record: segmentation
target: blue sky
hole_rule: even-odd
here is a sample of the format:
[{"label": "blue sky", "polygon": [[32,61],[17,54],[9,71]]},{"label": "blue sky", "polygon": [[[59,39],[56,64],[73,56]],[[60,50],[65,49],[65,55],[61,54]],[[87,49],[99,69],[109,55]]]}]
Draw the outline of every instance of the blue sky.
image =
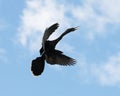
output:
[{"label": "blue sky", "polygon": [[[120,40],[119,36],[120,36],[120,1],[118,0],[103,0],[99,1],[95,0],[37,0],[0,0],[0,77],[0,95],[3,96],[57,96],[116,96],[120,96],[120,43],[119,45]],[[56,38],[66,29],[70,27],[74,27],[79,26],[79,30],[69,34],[62,39],[57,46],[57,48],[63,51],[67,55],[71,56],[77,60],[77,65],[69,67],[53,66],[46,63],[44,71],[42,75],[37,77],[33,76],[30,70],[31,63],[32,59],[36,58],[39,54],[39,49],[41,46],[41,39],[45,28],[51,25],[57,21],[60,25],[59,29],[50,37],[51,40]]]}]

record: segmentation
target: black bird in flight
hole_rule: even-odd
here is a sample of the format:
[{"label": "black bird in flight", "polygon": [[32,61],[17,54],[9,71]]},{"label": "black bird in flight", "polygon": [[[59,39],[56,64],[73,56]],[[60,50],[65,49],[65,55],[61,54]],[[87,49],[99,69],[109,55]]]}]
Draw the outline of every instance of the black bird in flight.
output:
[{"label": "black bird in flight", "polygon": [[55,49],[55,48],[57,44],[63,37],[64,36],[69,33],[74,31],[77,30],[78,27],[70,28],[68,29],[56,39],[51,41],[48,40],[49,36],[54,32],[55,32],[55,30],[60,26],[58,25],[60,24],[56,23],[54,24],[48,28],[46,28],[46,29],[43,36],[42,41],[42,46],[40,50],[40,53],[41,57],[38,57],[32,61],[31,69],[32,73],[36,76],[41,75],[42,71],[43,72],[45,65],[45,59],[46,61],[46,62],[52,65],[56,64],[65,66],[70,65],[68,66],[73,65],[76,63],[76,60],[68,56],[64,55],[62,51],[58,50]]}]

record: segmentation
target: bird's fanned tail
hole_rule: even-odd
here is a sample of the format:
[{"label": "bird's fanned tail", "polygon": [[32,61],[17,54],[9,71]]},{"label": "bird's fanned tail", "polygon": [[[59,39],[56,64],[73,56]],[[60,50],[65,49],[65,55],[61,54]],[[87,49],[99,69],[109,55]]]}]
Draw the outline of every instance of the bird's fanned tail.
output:
[{"label": "bird's fanned tail", "polygon": [[36,76],[41,75],[44,70],[45,64],[45,62],[43,58],[42,57],[38,57],[32,61],[31,68],[32,73]]}]

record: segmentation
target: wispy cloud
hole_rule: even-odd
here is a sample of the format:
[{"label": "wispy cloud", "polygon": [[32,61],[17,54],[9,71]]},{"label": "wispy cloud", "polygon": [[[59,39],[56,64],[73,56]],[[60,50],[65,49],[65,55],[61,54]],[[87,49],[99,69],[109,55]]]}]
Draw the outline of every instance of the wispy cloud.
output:
[{"label": "wispy cloud", "polygon": [[[34,48],[35,49],[36,44],[33,43],[40,41],[42,31],[43,33],[44,31],[44,29],[52,24],[56,22],[58,22],[65,27],[66,27],[73,24],[82,26],[82,30],[85,31],[85,36],[90,40],[94,40],[96,36],[96,35],[101,36],[105,34],[107,34],[107,27],[110,23],[113,27],[116,26],[120,23],[119,16],[120,18],[120,1],[118,0],[114,0],[116,1],[111,0],[111,2],[108,1],[110,0],[95,1],[97,0],[86,0],[81,4],[75,5],[77,6],[70,4],[68,6],[68,4],[64,2],[60,2],[55,0],[46,0],[42,1],[38,0],[26,0],[26,7],[25,7],[21,16],[21,19],[20,26],[18,29],[19,33],[18,34],[18,41],[24,46],[29,45],[27,46],[35,45]],[[56,36],[57,35],[53,35],[52,38],[55,38]],[[69,17],[68,13],[71,14]],[[106,7],[107,5],[107,9]],[[118,26],[117,28],[119,28]],[[111,28],[112,30],[112,27]]]},{"label": "wispy cloud", "polygon": [[[116,1],[110,0],[112,1],[106,0],[97,1],[95,0],[85,0],[83,4],[80,6],[73,7],[75,6],[73,5],[72,11],[73,15],[77,21],[76,23],[79,22],[77,23],[82,22],[79,24],[83,25],[84,29],[82,30],[87,31],[87,35],[86,35],[89,40],[94,40],[96,36],[96,35],[101,36],[108,33],[107,31],[108,31],[107,27],[108,25],[112,25],[111,30],[114,26],[118,26],[117,25],[120,24],[119,15],[120,17],[120,5],[119,7],[120,1],[118,0],[114,0]],[[117,27],[117,29],[118,28],[120,27]]]},{"label": "wispy cloud", "polygon": [[[27,0],[26,4],[26,8],[23,11],[23,13],[21,17],[21,24],[18,30],[19,31],[18,36],[20,43],[24,46],[28,44],[29,44],[29,46],[33,48],[31,45],[33,45],[33,44],[37,47],[34,43],[37,42],[35,41],[40,41],[41,33],[44,32],[45,28],[49,26],[54,23],[58,22],[63,25],[68,26],[69,24],[69,20],[67,19],[71,19],[65,16],[65,11],[66,11],[64,7],[66,7],[61,5],[63,4],[60,4],[54,0],[46,0],[42,1],[38,0]],[[57,35],[52,36],[55,38],[56,36]],[[38,46],[38,42],[37,43]]]},{"label": "wispy cloud", "polygon": [[120,52],[114,56],[107,57],[109,58],[105,61],[107,62],[97,63],[93,63],[95,62],[91,63],[87,62],[86,58],[82,58],[85,56],[80,56],[79,55],[80,59],[78,57],[78,63],[79,63],[77,67],[78,67],[79,73],[78,71],[80,78],[81,82],[85,83],[86,84],[96,84],[96,83],[101,86],[120,86]]},{"label": "wispy cloud", "polygon": [[91,67],[92,76],[93,75],[97,81],[98,82],[102,85],[118,85],[119,87],[120,83],[120,51],[116,56],[112,56],[107,59],[109,60],[105,62],[105,63],[97,65],[96,63],[94,66]]}]

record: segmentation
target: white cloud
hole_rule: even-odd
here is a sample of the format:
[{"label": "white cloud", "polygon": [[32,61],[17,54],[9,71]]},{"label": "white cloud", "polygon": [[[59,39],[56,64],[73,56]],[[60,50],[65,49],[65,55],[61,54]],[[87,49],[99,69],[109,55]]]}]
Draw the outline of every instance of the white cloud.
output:
[{"label": "white cloud", "polygon": [[101,0],[100,2],[99,0],[100,8],[100,9],[105,16],[109,19],[109,22],[114,23],[120,23],[120,18],[119,20],[120,14],[120,9],[119,11],[120,7],[119,4],[120,6],[120,0]]},{"label": "white cloud", "polygon": [[93,75],[100,84],[105,85],[120,85],[120,52],[115,56],[113,56],[109,57],[108,61],[106,63],[98,65],[97,64],[91,67],[92,71],[91,69]]},{"label": "white cloud", "polygon": [[[43,33],[45,28],[56,22],[59,22],[61,25],[62,26],[66,27],[73,24],[76,25],[83,25],[84,29],[82,30],[86,31],[86,37],[91,40],[94,40],[96,35],[105,35],[103,34],[107,33],[107,24],[113,24],[113,26],[116,26],[116,24],[120,23],[119,16],[120,18],[120,1],[118,0],[110,0],[112,1],[106,0],[99,1],[93,0],[85,0],[80,6],[78,5],[74,6],[76,5],[69,4],[69,5],[65,2],[60,2],[56,0],[43,0],[45,1],[37,0],[26,0],[26,6],[23,11],[21,18],[21,23],[19,28],[18,29],[19,32],[18,35],[19,42],[24,46],[26,46],[28,43],[28,46],[33,46],[30,44],[33,44],[37,41],[33,41],[34,39],[38,41],[40,41],[41,35],[41,33]],[[71,13],[74,18],[73,20],[73,18],[66,15],[67,13]],[[54,38],[58,35],[56,34],[51,37]],[[38,38],[40,39],[35,39]],[[32,41],[31,39],[32,37]]]},{"label": "white cloud", "polygon": [[[19,31],[18,36],[20,43],[24,46],[28,45],[33,48],[36,46],[37,47],[34,43],[36,42],[38,46],[38,42],[35,41],[40,41],[42,31],[43,33],[45,29],[45,28],[50,26],[52,24],[58,22],[62,25],[68,26],[69,24],[69,20],[67,19],[70,19],[65,16],[65,11],[66,11],[64,7],[66,7],[61,5],[63,4],[60,4],[54,0],[46,0],[42,1],[38,0],[27,0],[26,7],[23,11],[23,13],[21,17],[21,24],[18,30]],[[55,39],[56,36],[57,35],[53,35]],[[35,45],[34,47],[33,44]]]},{"label": "white cloud", "polygon": [[[19,28],[18,29],[19,33],[18,34],[19,42],[24,46],[26,46],[28,43],[28,46],[33,46],[30,44],[33,44],[37,41],[33,41],[34,39],[38,41],[40,41],[41,35],[41,33],[43,33],[45,28],[56,22],[59,22],[61,25],[62,26],[66,27],[73,24],[76,25],[83,25],[84,28],[83,31],[86,31],[86,37],[91,40],[94,40],[96,35],[101,35],[101,36],[107,33],[107,24],[113,24],[113,26],[116,26],[116,24],[120,23],[119,16],[120,18],[120,1],[118,0],[111,0],[111,2],[108,0],[97,1],[95,0],[86,0],[80,5],[75,5],[77,6],[70,4],[69,5],[65,2],[60,2],[56,0],[43,0],[45,1],[37,0],[26,0],[26,6],[23,11],[23,13],[21,17],[21,23]],[[67,13],[70,13],[74,18],[68,16]],[[59,34],[56,34],[51,37],[54,38]],[[35,39],[38,38],[40,39]]]},{"label": "white cloud", "polygon": [[77,58],[78,62],[77,65],[79,72],[78,71],[80,78],[81,82],[85,83],[86,84],[97,83],[98,85],[105,86],[120,86],[120,51],[117,55],[108,57],[109,58],[105,61],[107,62],[100,63],[96,63],[92,62],[95,64],[88,63],[86,59],[87,58],[82,58],[85,56],[79,56],[78,54],[78,60]]},{"label": "white cloud", "polygon": [[[76,23],[82,22],[79,24],[83,25],[84,29],[82,30],[87,31],[87,35],[86,35],[89,40],[94,40],[96,36],[96,35],[101,36],[105,35],[106,34],[108,29],[107,25],[109,24],[113,25],[113,27],[119,25],[120,23],[120,18],[119,20],[120,14],[120,8],[119,4],[120,6],[120,1],[118,0],[103,0],[99,1],[93,0],[85,0],[83,4],[84,5],[78,6],[75,7],[73,4],[72,10],[71,8],[72,12],[72,13],[76,20]],[[111,27],[110,27],[111,30],[113,28]]]}]

